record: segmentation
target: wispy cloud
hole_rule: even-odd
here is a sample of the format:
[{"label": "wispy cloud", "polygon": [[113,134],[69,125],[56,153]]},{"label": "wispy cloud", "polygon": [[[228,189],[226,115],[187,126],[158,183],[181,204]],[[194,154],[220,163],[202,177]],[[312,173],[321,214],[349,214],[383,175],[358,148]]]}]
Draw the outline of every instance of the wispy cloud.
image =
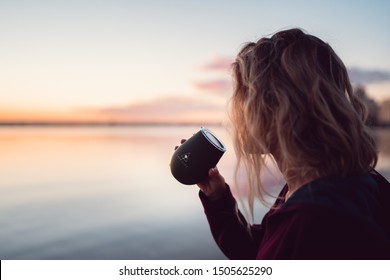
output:
[{"label": "wispy cloud", "polygon": [[231,57],[219,56],[215,56],[212,60],[201,67],[202,69],[207,70],[217,70],[228,71],[231,69],[231,65],[234,61],[235,60]]},{"label": "wispy cloud", "polygon": [[117,106],[95,109],[96,112],[106,119],[111,121],[126,122],[157,123],[217,123],[221,122],[225,112],[224,104],[213,103],[206,100],[196,98],[184,97],[177,97],[174,96],[153,100],[146,102],[138,103],[122,106]]},{"label": "wispy cloud", "polygon": [[390,72],[388,72],[380,70],[369,70],[358,68],[352,67],[347,69],[352,83],[357,84],[363,84],[361,85],[381,82],[390,81]]},{"label": "wispy cloud", "polygon": [[221,79],[217,80],[212,80],[200,82],[195,82],[194,85],[198,90],[214,93],[223,94],[223,95],[227,94],[231,92],[232,86],[231,80],[225,79]]},{"label": "wispy cloud", "polygon": [[232,88],[231,75],[230,76],[231,65],[234,60],[232,57],[224,56],[216,56],[199,68],[204,72],[210,73],[212,71],[220,76],[217,78],[209,78],[202,81],[198,81],[194,82],[194,87],[198,90],[202,92],[215,94],[220,95],[225,97],[231,93]]}]

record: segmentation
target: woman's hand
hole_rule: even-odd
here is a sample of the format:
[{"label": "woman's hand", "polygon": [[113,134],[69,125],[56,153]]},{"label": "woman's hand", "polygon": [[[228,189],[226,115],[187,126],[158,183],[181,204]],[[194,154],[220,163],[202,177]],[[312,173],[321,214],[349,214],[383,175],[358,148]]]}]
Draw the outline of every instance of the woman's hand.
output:
[{"label": "woman's hand", "polygon": [[[219,171],[218,171],[217,167],[214,167],[209,170],[208,174],[208,178],[207,178],[202,182],[197,184],[201,191],[211,200],[215,200],[219,198],[224,194],[226,186],[224,177],[220,175]],[[183,144],[186,140],[187,139],[181,139],[181,144]],[[176,150],[179,146],[176,146],[175,149]]]},{"label": "woman's hand", "polygon": [[207,179],[202,182],[197,184],[198,186],[205,195],[211,200],[216,200],[221,197],[224,193],[226,188],[225,180],[223,176],[221,176],[217,168],[218,167],[214,167],[209,170],[208,175],[209,175]]}]

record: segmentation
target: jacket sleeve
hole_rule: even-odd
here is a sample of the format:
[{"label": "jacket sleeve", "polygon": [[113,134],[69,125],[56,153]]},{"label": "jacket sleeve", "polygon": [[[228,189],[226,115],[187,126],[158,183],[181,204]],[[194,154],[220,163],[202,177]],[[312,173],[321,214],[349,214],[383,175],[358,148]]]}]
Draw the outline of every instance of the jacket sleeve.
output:
[{"label": "jacket sleeve", "polygon": [[204,208],[207,219],[213,236],[217,244],[223,253],[230,259],[255,259],[257,254],[260,241],[262,237],[262,232],[261,225],[255,225],[249,226],[246,220],[238,209],[236,201],[233,196],[228,185],[227,184],[225,193],[222,197],[215,201],[210,201],[200,190],[199,195]]}]

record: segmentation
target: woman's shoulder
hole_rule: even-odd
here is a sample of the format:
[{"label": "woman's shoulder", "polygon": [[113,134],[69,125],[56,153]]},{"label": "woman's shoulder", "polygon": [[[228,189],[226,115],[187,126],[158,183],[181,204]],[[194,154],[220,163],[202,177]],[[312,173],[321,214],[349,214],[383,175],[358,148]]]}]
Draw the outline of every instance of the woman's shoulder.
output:
[{"label": "woman's shoulder", "polygon": [[[314,181],[302,187],[294,193],[290,198],[268,217],[270,224],[286,224],[294,227],[299,224],[303,227],[316,227],[317,229],[332,228],[336,228],[345,230],[354,228],[355,230],[364,228],[372,232],[388,235],[390,234],[390,212],[386,210],[388,206],[384,202],[380,184],[376,178],[371,174],[364,174],[364,175],[346,178],[325,178]],[[390,190],[390,185],[387,181],[388,187]],[[387,196],[387,203],[390,199]]]},{"label": "woman's shoulder", "polygon": [[327,231],[334,229],[350,232],[347,228],[353,229],[364,228],[376,231],[381,231],[381,220],[378,218],[383,209],[380,204],[378,192],[378,185],[372,176],[368,175],[348,178],[325,178],[314,181],[302,187],[276,209],[268,214],[263,221],[266,222],[270,229],[286,231],[298,228],[300,232],[316,232]]},{"label": "woman's shoulder", "polygon": [[283,207],[287,208],[291,207],[299,209],[303,207],[297,207],[297,205],[305,205],[306,208],[321,209],[354,213],[358,215],[364,214],[369,215],[379,207],[380,207],[379,194],[379,188],[377,182],[372,175],[367,173],[362,175],[347,177],[333,177],[317,179],[303,186],[299,189],[284,203]]}]

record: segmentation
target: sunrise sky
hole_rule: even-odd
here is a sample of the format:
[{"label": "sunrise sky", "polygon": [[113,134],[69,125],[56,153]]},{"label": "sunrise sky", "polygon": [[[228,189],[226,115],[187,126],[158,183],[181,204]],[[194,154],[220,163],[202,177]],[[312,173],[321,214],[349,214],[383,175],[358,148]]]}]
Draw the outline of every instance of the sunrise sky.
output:
[{"label": "sunrise sky", "polygon": [[1,0],[0,5],[0,122],[65,121],[142,122],[217,122],[225,116],[226,104],[231,92],[229,65],[243,43],[285,28],[300,27],[330,43],[352,72],[354,81],[365,85],[369,95],[379,102],[390,97],[390,1],[361,0],[301,1],[248,1],[167,0],[163,1],[97,0],[57,0]]}]

